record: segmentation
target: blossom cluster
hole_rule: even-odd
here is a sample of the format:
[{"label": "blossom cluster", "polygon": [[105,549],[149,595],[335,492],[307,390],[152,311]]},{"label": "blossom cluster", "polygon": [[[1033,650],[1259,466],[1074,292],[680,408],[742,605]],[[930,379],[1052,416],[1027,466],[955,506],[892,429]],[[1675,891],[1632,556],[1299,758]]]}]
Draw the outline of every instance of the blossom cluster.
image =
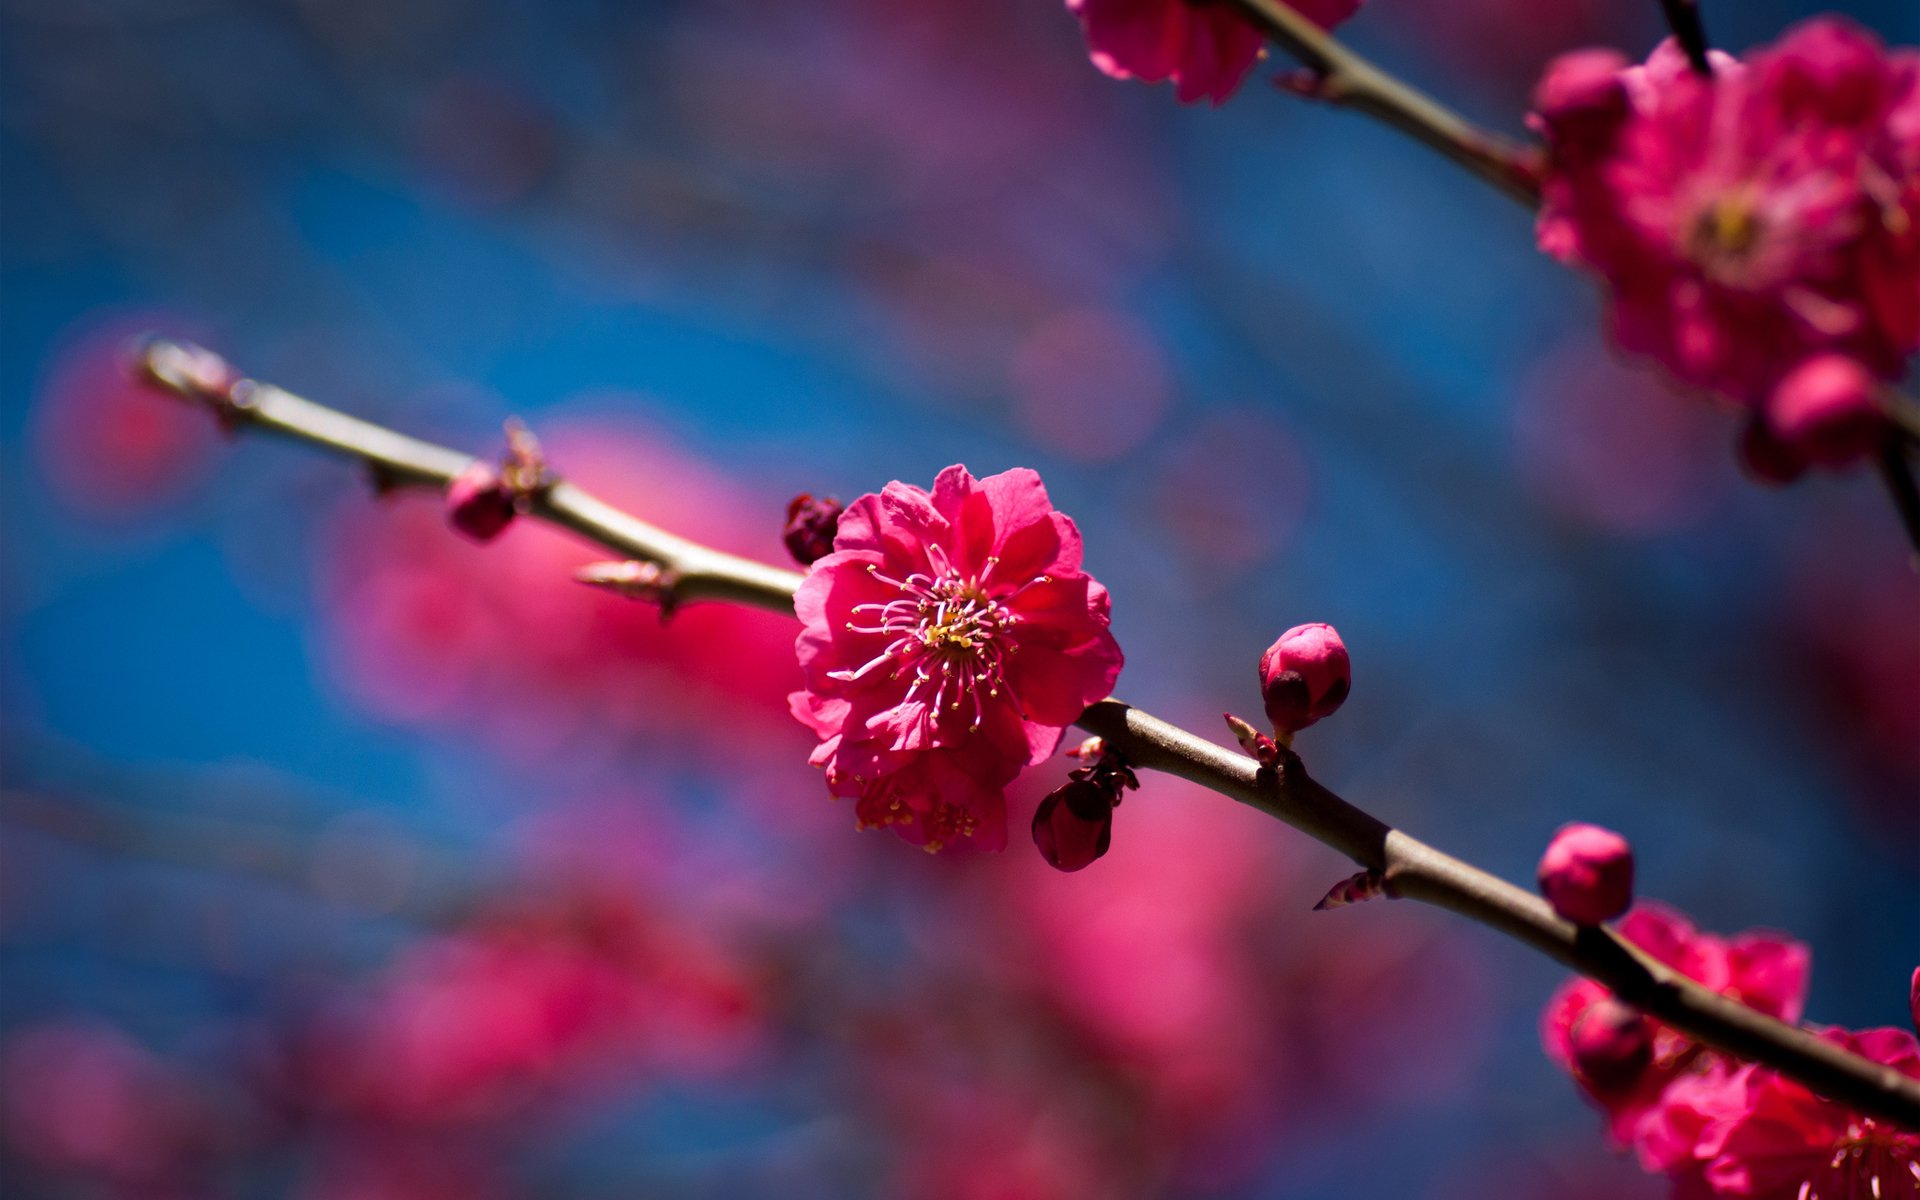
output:
[{"label": "blossom cluster", "polygon": [[[1207,100],[1219,105],[1235,91],[1260,57],[1265,36],[1237,5],[1229,3],[1191,3],[1187,0],[1067,0],[1067,6],[1082,23],[1093,64],[1114,78],[1173,83],[1180,102]],[[1294,0],[1292,7],[1321,27],[1330,29],[1354,15],[1361,0]]]},{"label": "blossom cluster", "polygon": [[[1613,1140],[1634,1150],[1645,1169],[1672,1177],[1680,1200],[1727,1196],[1782,1200],[1868,1196],[1887,1198],[1920,1196],[1920,1136],[1862,1116],[1765,1067],[1738,1062],[1627,1006],[1594,980],[1578,979],[1561,988],[1543,1013],[1542,1034],[1547,1051],[1607,1115]],[[1810,957],[1806,946],[1779,934],[1755,930],[1729,939],[1698,931],[1683,915],[1654,904],[1640,904],[1618,924],[1619,934],[1655,959],[1722,994],[1790,1024],[1800,1019],[1809,982]],[[1911,1032],[1891,1028],[1864,1031],[1826,1030],[1819,1036],[1902,1073],[1920,1079],[1920,1048]]]},{"label": "blossom cluster", "polygon": [[1741,60],[1714,52],[1709,75],[1696,71],[1673,39],[1638,66],[1611,51],[1589,50],[1563,56],[1550,65],[1537,89],[1530,123],[1549,145],[1537,239],[1547,254],[1597,274],[1608,288],[1613,334],[1626,350],[1656,358],[1684,382],[1733,400],[1755,414],[1747,455],[1765,475],[1788,476],[1812,463],[1837,464],[1861,456],[1885,433],[1873,397],[1873,381],[1896,378],[1920,343],[1920,52],[1886,50],[1873,35],[1837,18],[1817,18]]}]

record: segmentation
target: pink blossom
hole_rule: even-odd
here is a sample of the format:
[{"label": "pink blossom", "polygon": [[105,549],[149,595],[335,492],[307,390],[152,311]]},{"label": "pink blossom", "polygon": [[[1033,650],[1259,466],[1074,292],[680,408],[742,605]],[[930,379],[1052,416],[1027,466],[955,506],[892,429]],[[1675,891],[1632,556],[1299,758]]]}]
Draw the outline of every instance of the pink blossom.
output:
[{"label": "pink blossom", "polygon": [[1756,405],[1787,371],[1811,354],[1846,353],[1880,377],[1894,377],[1920,337],[1920,54],[1886,51],[1870,34],[1830,16],[1808,21],[1742,62],[1717,54],[1711,79],[1695,74],[1673,40],[1660,46],[1643,66],[1614,69],[1604,52],[1584,52],[1555,61],[1541,81],[1531,122],[1550,144],[1538,238],[1543,251],[1599,274],[1609,287],[1614,334],[1626,349],[1655,357],[1687,383]]},{"label": "pink blossom", "polygon": [[811,761],[824,768],[833,794],[854,798],[862,826],[893,826],[905,840],[934,849],[965,836],[992,850],[1005,845],[1004,788],[1026,764],[1046,759],[1085,706],[1108,695],[1124,659],[1109,630],[1107,591],[1081,569],[1081,540],[1072,520],[1052,508],[1038,474],[1022,468],[977,480],[960,465],[941,471],[931,493],[898,481],[856,500],[841,517],[833,553],[815,563],[794,602],[804,627],[796,644],[807,686],[790,697],[793,714],[822,740]]},{"label": "pink blossom", "polygon": [[544,1092],[593,1081],[596,1072],[679,1074],[725,1063],[747,1048],[757,1029],[755,995],[742,967],[705,930],[683,926],[676,914],[616,893],[585,888],[571,894],[507,896],[464,927],[411,944],[373,980],[338,994],[320,1015],[289,1037],[282,1065],[289,1096],[330,1112],[353,1115],[395,1132],[477,1125],[510,1117]]},{"label": "pink blossom", "polygon": [[1631,846],[1618,834],[1591,824],[1573,823],[1562,827],[1553,837],[1538,867],[1539,887],[1559,916],[1579,924],[1598,924],[1625,913],[1632,900],[1634,866]]},{"label": "pink blossom", "polygon": [[[1068,9],[1080,19],[1094,66],[1111,77],[1155,83],[1171,79],[1181,103],[1207,99],[1218,105],[1234,92],[1259,58],[1265,37],[1257,26],[1232,3],[1192,3],[1187,0],[1067,0]],[[1292,7],[1323,28],[1331,29],[1356,13],[1360,0],[1293,0]]]},{"label": "pink blossom", "polygon": [[14,1152],[47,1170],[117,1185],[131,1195],[149,1187],[158,1195],[192,1177],[218,1142],[219,1120],[200,1082],[109,1026],[74,1020],[32,1025],[10,1034],[0,1055],[0,1111],[4,1111],[7,1143]]},{"label": "pink blossom", "polygon": [[[1677,1119],[1700,1126],[1700,1134],[1681,1176],[1697,1182],[1696,1194],[1745,1197],[1751,1200],[1840,1200],[1851,1197],[1905,1200],[1920,1198],[1920,1136],[1859,1115],[1766,1068],[1751,1065],[1710,1078],[1669,1101]],[[1855,1033],[1835,1029],[1822,1033],[1824,1039],[1915,1078],[1920,1078],[1920,1046],[1907,1031],[1888,1028]]]},{"label": "pink blossom", "polygon": [[[1810,956],[1805,945],[1768,931],[1750,931],[1728,939],[1699,932],[1682,914],[1654,903],[1641,902],[1618,923],[1615,931],[1652,957],[1713,990],[1790,1023],[1800,1018],[1808,983]],[[1653,1050],[1643,1071],[1604,1078],[1581,1071],[1575,1031],[1593,1008],[1612,997],[1609,988],[1581,977],[1560,988],[1542,1014],[1542,1037],[1548,1055],[1572,1073],[1587,1095],[1606,1111],[1615,1141],[1639,1147],[1644,1164],[1664,1171],[1674,1155],[1655,1144],[1645,1126],[1660,1119],[1663,1094],[1678,1080],[1724,1066],[1726,1060],[1659,1021],[1648,1018]]]},{"label": "pink blossom", "polygon": [[1351,674],[1349,655],[1337,631],[1330,625],[1312,622],[1285,631],[1262,655],[1259,666],[1264,707],[1277,735],[1288,735],[1308,727],[1340,708],[1350,692]]},{"label": "pink blossom", "polygon": [[180,501],[203,476],[220,441],[217,423],[206,413],[141,381],[127,368],[128,347],[136,335],[150,333],[156,326],[178,328],[180,320],[166,313],[134,313],[90,321],[65,334],[35,388],[31,433],[36,462],[56,498],[92,518],[115,520],[149,513]]}]

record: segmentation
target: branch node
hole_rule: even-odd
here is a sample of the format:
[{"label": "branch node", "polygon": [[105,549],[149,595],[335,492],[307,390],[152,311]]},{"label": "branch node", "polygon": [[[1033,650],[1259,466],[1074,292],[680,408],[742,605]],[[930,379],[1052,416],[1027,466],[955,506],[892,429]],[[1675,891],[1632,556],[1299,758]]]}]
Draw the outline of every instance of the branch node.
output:
[{"label": "branch node", "polygon": [[574,576],[577,581],[631,599],[652,602],[659,606],[663,620],[671,617],[678,604],[677,590],[682,576],[658,563],[629,560],[592,563],[579,569]]},{"label": "branch node", "polygon": [[1386,894],[1385,880],[1381,873],[1370,869],[1359,872],[1335,885],[1313,907],[1313,911],[1328,911],[1371,900]]}]

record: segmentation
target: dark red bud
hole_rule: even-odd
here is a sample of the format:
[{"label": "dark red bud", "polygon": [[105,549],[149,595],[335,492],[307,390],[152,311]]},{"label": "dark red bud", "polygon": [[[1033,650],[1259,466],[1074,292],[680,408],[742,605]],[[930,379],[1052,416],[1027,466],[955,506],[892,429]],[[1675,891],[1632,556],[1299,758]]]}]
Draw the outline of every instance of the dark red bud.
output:
[{"label": "dark red bud", "polygon": [[794,560],[804,567],[831,553],[839,519],[844,509],[834,497],[817,498],[802,492],[789,503],[782,539]]},{"label": "dark red bud", "polygon": [[475,542],[486,543],[499,535],[512,521],[516,514],[515,499],[494,468],[483,462],[475,461],[447,486],[446,509],[449,522],[453,528]]},{"label": "dark red bud", "polygon": [[1572,1062],[1582,1079],[1598,1092],[1618,1092],[1628,1090],[1643,1076],[1653,1059],[1652,1030],[1647,1018],[1614,997],[1608,996],[1596,1002],[1577,1019],[1570,1032]]},{"label": "dark red bud", "polygon": [[1874,453],[1888,437],[1891,426],[1878,401],[1879,383],[1863,365],[1844,355],[1827,354],[1808,359],[1785,376],[1768,398],[1765,416],[1768,430],[1780,446],[1806,463],[1832,468],[1844,468]]},{"label": "dark red bud", "polygon": [[1088,780],[1073,780],[1047,795],[1036,810],[1032,825],[1032,834],[1036,847],[1051,866],[1067,873],[1081,870],[1106,853],[1110,847],[1113,804],[1112,793],[1106,788]]},{"label": "dark red bud", "polygon": [[1745,473],[1757,482],[1780,487],[1793,482],[1806,473],[1809,465],[1803,457],[1776,437],[1763,417],[1756,415],[1744,428],[1737,446],[1739,461]]}]

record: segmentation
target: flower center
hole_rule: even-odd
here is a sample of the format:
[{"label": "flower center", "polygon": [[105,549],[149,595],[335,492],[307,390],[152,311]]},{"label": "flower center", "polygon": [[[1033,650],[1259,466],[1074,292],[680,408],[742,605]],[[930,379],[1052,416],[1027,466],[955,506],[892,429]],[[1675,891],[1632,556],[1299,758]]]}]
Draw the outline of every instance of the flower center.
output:
[{"label": "flower center", "polygon": [[[1041,576],[1004,597],[989,597],[977,577],[964,577],[939,554],[934,554],[932,572],[914,573],[902,580],[883,575],[875,564],[867,567],[874,580],[900,590],[897,599],[855,605],[845,629],[850,633],[888,636],[886,647],[874,658],[857,669],[833,672],[831,677],[851,683],[864,679],[891,665],[890,679],[912,678],[903,701],[925,703],[930,721],[942,713],[970,714],[969,731],[978,731],[987,703],[999,697],[1006,684],[1004,667],[1017,646],[1010,632],[1018,620],[1005,601],[1049,577]],[[990,572],[997,560],[989,559],[985,569]]]},{"label": "flower center", "polygon": [[1696,214],[1688,233],[1687,244],[1690,257],[1712,273],[1735,273],[1753,257],[1766,231],[1766,224],[1746,195],[1734,192],[1719,196]]}]

